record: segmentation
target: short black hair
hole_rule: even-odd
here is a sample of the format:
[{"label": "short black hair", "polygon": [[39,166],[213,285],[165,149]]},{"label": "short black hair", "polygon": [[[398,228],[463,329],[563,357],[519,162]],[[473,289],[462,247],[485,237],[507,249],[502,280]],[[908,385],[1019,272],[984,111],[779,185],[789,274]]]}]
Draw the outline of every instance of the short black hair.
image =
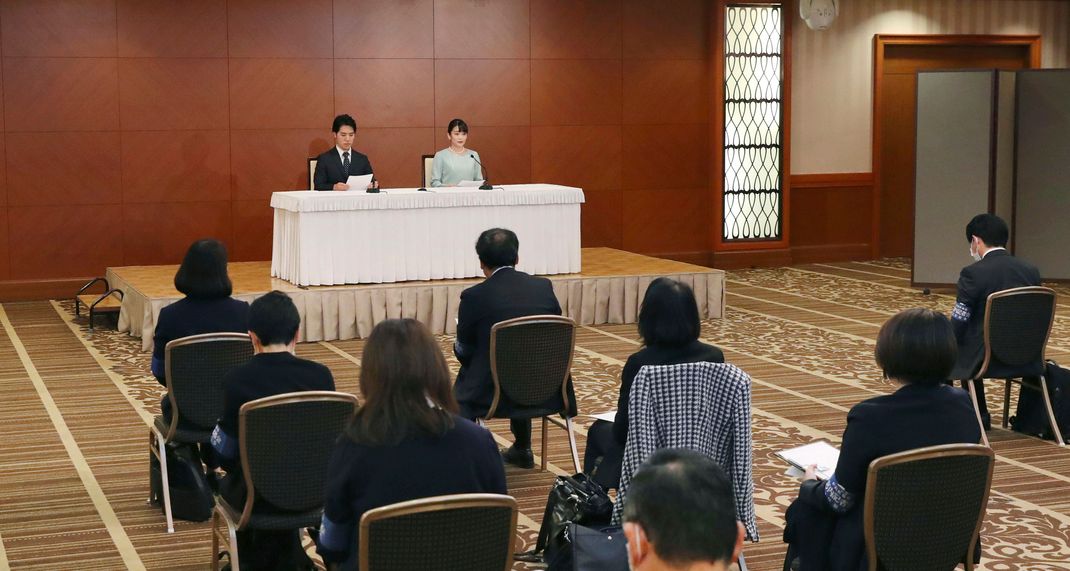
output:
[{"label": "short black hair", "polygon": [[227,250],[223,243],[218,240],[209,238],[195,241],[190,245],[180,266],[174,277],[174,287],[180,292],[192,299],[212,299],[228,297],[232,294],[232,284],[227,272]]},{"label": "short black hair", "polygon": [[696,451],[680,448],[663,448],[655,452],[636,472],[631,480],[623,511],[623,521],[639,524],[652,544],[657,556],[672,565],[679,566],[697,562],[731,562],[738,535],[737,514],[731,481],[720,466],[710,458]]},{"label": "short black hair", "polygon": [[686,283],[667,277],[660,277],[650,282],[643,299],[638,318],[638,331],[644,343],[649,346],[668,347],[680,347],[698,339],[700,334],[700,319],[696,300],[692,289]]},{"label": "short black hair", "polygon": [[287,344],[294,340],[300,325],[300,317],[297,309],[291,298],[286,293],[274,290],[254,300],[249,310],[248,327],[251,332],[255,333],[263,345]]},{"label": "short black hair", "polygon": [[875,360],[886,377],[906,383],[941,383],[947,380],[957,357],[957,343],[952,325],[944,314],[928,309],[914,308],[905,310],[895,315],[883,324],[878,334],[875,351]]},{"label": "short black hair", "polygon": [[353,117],[347,114],[343,114],[335,117],[332,124],[332,132],[337,134],[342,126],[350,126],[356,132],[357,126]]},{"label": "short black hair", "polygon": [[519,242],[515,233],[508,229],[492,228],[481,233],[476,243],[476,252],[481,263],[487,268],[494,269],[505,266],[515,266],[518,260]]},{"label": "short black hair", "polygon": [[449,123],[447,127],[447,133],[452,134],[453,129],[457,128],[463,133],[469,133],[469,128],[466,122],[462,119],[458,118],[453,118]]},{"label": "short black hair", "polygon": [[984,213],[976,216],[966,225],[966,239],[968,242],[972,241],[972,236],[978,236],[984,243],[987,247],[1005,247],[1009,238],[1009,230],[1005,221],[996,215]]}]

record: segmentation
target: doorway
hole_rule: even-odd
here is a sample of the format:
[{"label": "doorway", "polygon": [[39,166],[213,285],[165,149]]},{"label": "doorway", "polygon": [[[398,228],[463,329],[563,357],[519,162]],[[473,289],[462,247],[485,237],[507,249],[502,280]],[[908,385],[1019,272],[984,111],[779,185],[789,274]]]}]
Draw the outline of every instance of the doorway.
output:
[{"label": "doorway", "polygon": [[916,110],[916,74],[918,70],[993,69],[1015,70],[1040,67],[1040,36],[933,36],[877,35],[875,39],[874,60],[873,162],[874,183],[872,256],[877,257],[909,257],[913,250],[915,130]]}]

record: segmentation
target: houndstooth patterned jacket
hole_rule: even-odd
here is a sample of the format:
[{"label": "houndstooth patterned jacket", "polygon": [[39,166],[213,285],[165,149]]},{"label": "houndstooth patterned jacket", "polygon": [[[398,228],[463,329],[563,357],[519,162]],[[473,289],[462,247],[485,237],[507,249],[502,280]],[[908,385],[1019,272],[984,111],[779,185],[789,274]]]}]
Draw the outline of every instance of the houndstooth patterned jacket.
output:
[{"label": "houndstooth patterned jacket", "polygon": [[618,499],[614,508],[613,522],[619,525],[631,477],[643,462],[658,448],[681,447],[702,452],[720,464],[732,481],[738,519],[742,522],[751,541],[758,540],[753,498],[751,425],[750,420],[751,381],[748,375],[733,365],[702,362],[663,366],[643,366],[636,377],[629,396],[630,423],[624,455]]}]

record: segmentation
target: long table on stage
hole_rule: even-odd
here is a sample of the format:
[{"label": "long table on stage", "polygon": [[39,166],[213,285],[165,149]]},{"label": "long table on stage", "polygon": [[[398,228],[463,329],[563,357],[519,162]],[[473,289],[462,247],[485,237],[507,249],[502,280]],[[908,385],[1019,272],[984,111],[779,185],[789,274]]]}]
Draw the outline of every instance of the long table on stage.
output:
[{"label": "long table on stage", "polygon": [[338,192],[295,191],[274,193],[270,202],[274,210],[274,224],[271,275],[304,286],[381,283],[477,277],[483,275],[473,248],[476,237],[483,231],[496,226],[516,231],[521,243],[519,269],[535,275],[580,273],[580,205],[584,200],[582,189],[548,184],[527,184],[496,187],[485,191],[472,188],[435,188],[425,192],[414,189],[386,189],[374,195],[360,191]]}]

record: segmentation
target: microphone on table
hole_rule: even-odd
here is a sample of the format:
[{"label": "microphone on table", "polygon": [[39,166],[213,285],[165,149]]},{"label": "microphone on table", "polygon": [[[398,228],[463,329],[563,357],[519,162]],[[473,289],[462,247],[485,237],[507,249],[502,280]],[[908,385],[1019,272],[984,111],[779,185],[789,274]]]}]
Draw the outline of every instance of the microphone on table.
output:
[{"label": "microphone on table", "polygon": [[366,189],[366,193],[379,193],[380,191],[378,182],[373,173],[371,181],[371,187]]},{"label": "microphone on table", "polygon": [[478,188],[481,190],[492,190],[493,188],[489,182],[489,178],[487,175],[487,171],[480,161],[476,157],[474,153],[470,153],[470,157],[479,165],[481,169],[481,173],[484,177],[483,184]]}]

